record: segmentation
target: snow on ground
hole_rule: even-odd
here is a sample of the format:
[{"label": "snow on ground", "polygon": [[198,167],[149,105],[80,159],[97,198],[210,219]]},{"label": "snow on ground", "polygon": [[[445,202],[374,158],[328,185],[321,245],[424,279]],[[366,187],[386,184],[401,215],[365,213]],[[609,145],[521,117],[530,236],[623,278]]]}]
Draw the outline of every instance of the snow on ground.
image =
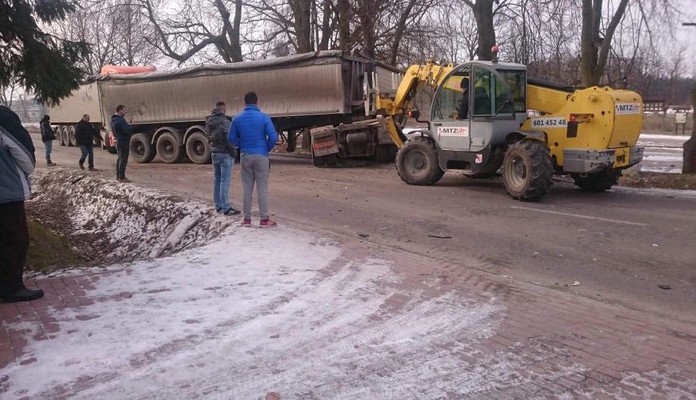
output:
[{"label": "snow on ground", "polygon": [[[134,184],[121,184],[82,172],[57,168],[47,172],[38,170],[33,178],[35,195],[27,205],[49,226],[66,224],[70,227],[61,227],[63,231],[70,232],[77,242],[90,247],[92,252],[98,253],[101,261],[129,260],[158,257],[205,243],[216,237],[232,223],[233,219],[216,214],[211,205],[191,202],[179,196],[145,188]],[[90,250],[77,249],[82,252]]]},{"label": "snow on ground", "polygon": [[[29,342],[21,361],[0,370],[0,375],[8,375],[9,395],[41,399],[62,396],[79,399],[174,398],[212,397],[242,399],[262,398],[269,391],[279,392],[286,399],[315,398],[353,399],[367,398],[441,398],[448,393],[465,393],[484,388],[513,373],[519,363],[513,358],[484,357],[475,369],[459,356],[474,353],[473,346],[493,334],[507,311],[495,299],[485,303],[450,291],[431,296],[420,290],[399,289],[400,277],[389,262],[374,258],[347,259],[337,244],[288,228],[266,229],[234,228],[217,242],[170,257],[134,263],[119,272],[105,274],[87,295],[96,301],[94,305],[52,311],[61,329],[47,340],[33,340],[32,327],[25,324],[9,324],[9,330],[25,330]],[[20,366],[23,359],[36,361]]]}]

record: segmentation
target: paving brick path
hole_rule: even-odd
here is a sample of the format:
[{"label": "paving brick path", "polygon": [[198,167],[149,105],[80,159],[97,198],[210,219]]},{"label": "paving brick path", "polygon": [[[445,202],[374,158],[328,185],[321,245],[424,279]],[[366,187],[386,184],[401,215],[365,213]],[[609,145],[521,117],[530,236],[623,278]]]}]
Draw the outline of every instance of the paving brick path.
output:
[{"label": "paving brick path", "polygon": [[[461,266],[436,262],[423,269],[424,258],[387,252],[386,257],[395,259],[395,265],[405,277],[401,284],[433,288],[438,291],[453,291],[465,293],[476,301],[505,305],[507,311],[493,335],[473,344],[462,343],[445,345],[440,351],[457,355],[464,367],[442,376],[442,380],[463,379],[477,371],[485,376],[472,391],[449,393],[451,399],[532,399],[536,398],[581,399],[696,399],[696,327],[687,324],[537,286],[466,269]],[[60,328],[52,316],[52,311],[68,308],[81,309],[94,303],[114,299],[101,297],[97,289],[100,278],[112,271],[71,277],[40,279],[29,285],[41,287],[46,293],[45,298],[29,303],[0,304],[0,398],[15,398],[1,369],[11,365],[26,365],[36,362],[36,358],[26,355],[24,349],[28,339],[45,340],[57,334]],[[424,388],[412,398],[429,398],[428,391]],[[284,399],[300,397],[283,393],[270,393]],[[78,317],[87,320],[94,317],[87,313]],[[53,392],[60,399],[61,390]],[[33,337],[27,338],[27,332],[32,332]]]}]

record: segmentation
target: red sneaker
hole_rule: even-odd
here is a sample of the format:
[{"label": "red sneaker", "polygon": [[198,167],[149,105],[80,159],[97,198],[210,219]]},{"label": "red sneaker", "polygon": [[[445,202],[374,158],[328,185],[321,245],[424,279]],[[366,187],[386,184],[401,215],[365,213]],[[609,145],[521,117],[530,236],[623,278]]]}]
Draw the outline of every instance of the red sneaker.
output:
[{"label": "red sneaker", "polygon": [[261,228],[272,227],[276,227],[277,225],[278,224],[274,221],[268,218],[261,220],[260,225]]},{"label": "red sneaker", "polygon": [[241,225],[243,227],[251,227],[251,219],[244,219]]}]

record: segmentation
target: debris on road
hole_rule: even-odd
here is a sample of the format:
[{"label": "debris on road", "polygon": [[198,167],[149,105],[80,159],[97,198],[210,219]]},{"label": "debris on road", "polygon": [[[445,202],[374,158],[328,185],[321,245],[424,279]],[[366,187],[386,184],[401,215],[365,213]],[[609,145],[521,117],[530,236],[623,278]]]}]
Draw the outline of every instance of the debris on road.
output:
[{"label": "debris on road", "polygon": [[435,234],[428,234],[427,236],[432,238],[445,239],[450,239],[453,237],[449,235]]},{"label": "debris on road", "polygon": [[657,286],[662,289],[665,290],[671,290],[671,286],[667,284],[658,284]]},{"label": "debris on road", "polygon": [[572,285],[573,286],[579,286],[580,284],[580,282],[578,281],[574,281]]}]

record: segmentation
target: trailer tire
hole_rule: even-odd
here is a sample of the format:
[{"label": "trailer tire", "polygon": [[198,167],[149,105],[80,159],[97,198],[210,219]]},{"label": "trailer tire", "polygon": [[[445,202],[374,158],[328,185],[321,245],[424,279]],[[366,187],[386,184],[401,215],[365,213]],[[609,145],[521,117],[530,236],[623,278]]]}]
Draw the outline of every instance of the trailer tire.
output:
[{"label": "trailer tire", "polygon": [[435,147],[428,139],[422,138],[415,138],[406,142],[398,151],[396,157],[396,163],[397,171],[402,180],[407,183],[413,185],[431,185],[439,181],[445,173],[439,166],[438,157]]},{"label": "trailer tire", "polygon": [[59,127],[60,145],[63,146],[68,146],[69,141],[68,138],[68,134],[65,126],[61,126]]},{"label": "trailer tire", "polygon": [[75,127],[72,125],[68,127],[68,140],[69,138],[68,146],[69,146],[73,147],[77,145],[76,142],[75,131]]},{"label": "trailer tire", "polygon": [[57,139],[60,146],[64,146],[66,145],[63,139],[62,127],[61,126],[57,126],[55,129],[55,135]]},{"label": "trailer tire", "polygon": [[587,176],[582,176],[578,174],[573,174],[570,176],[574,179],[575,183],[582,191],[594,193],[599,193],[609,189],[618,182],[618,178],[621,173],[618,171],[609,170],[591,174],[587,174]]},{"label": "trailer tire", "polygon": [[191,133],[186,142],[186,153],[191,161],[197,164],[209,164],[211,161],[211,148],[209,144],[207,135],[199,131]]},{"label": "trailer tire", "polygon": [[129,147],[130,145],[130,153],[132,157],[136,162],[141,163],[147,163],[151,162],[154,158],[156,153],[154,148],[151,143],[149,136],[143,133],[136,133],[131,137]]},{"label": "trailer tire", "polygon": [[164,163],[177,163],[182,161],[185,155],[185,152],[174,133],[166,131],[157,139],[156,148],[156,153]]},{"label": "trailer tire", "polygon": [[544,143],[536,140],[520,140],[510,145],[504,156],[503,165],[503,180],[509,195],[515,199],[523,201],[532,201],[540,199],[548,192],[552,183],[553,167],[549,151]]}]

